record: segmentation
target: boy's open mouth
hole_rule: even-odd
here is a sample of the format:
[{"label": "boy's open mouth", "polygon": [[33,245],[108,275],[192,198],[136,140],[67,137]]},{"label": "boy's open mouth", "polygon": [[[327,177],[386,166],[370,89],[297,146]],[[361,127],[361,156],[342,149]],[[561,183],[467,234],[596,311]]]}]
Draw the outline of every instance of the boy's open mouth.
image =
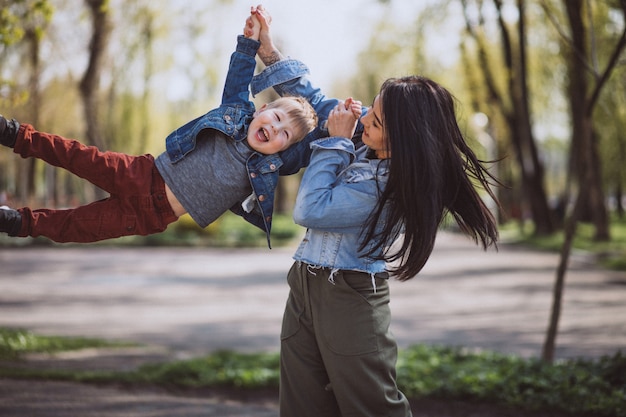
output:
[{"label": "boy's open mouth", "polygon": [[257,136],[257,138],[262,142],[268,142],[269,140],[269,135],[267,131],[263,128],[262,128],[258,131]]}]

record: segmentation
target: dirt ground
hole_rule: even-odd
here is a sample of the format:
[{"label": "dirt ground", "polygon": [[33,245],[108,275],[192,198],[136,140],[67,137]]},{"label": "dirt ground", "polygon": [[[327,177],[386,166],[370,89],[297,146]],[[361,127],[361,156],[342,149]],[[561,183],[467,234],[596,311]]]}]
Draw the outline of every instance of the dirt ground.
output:
[{"label": "dirt ground", "polygon": [[[31,357],[21,366],[41,368],[130,370],[145,362],[190,358],[220,349],[232,349],[244,352],[277,351],[283,309],[288,290],[285,280],[294,248],[239,250],[191,248],[113,248],[55,247],[24,249],[0,249],[0,326],[25,328],[39,334],[90,337],[137,342],[149,348],[131,352],[84,351],[50,357]],[[499,251],[483,252],[460,235],[441,233],[430,261],[415,280],[391,283],[393,330],[400,348],[420,343],[492,350],[531,358],[540,354],[551,303],[553,282],[558,255],[502,245]],[[0,417],[244,417],[277,417],[277,392],[171,391],[156,387],[101,386],[53,381],[31,381],[0,379]],[[626,275],[600,270],[583,253],[574,254],[567,277],[556,358],[594,357],[626,350]],[[492,405],[411,399],[415,417],[566,417],[556,413],[525,412]]]}]

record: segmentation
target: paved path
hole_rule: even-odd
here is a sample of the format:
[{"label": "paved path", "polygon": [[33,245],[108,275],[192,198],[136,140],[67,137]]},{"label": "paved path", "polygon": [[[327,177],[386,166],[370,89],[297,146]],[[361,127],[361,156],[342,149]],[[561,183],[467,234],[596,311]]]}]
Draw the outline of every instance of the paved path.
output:
[{"label": "paved path", "polygon": [[[286,273],[291,265],[292,248],[242,250],[236,249],[55,247],[51,248],[0,249],[0,326],[23,327],[42,334],[97,337],[140,342],[151,346],[154,357],[185,358],[224,348],[246,351],[277,351],[282,312],[287,295]],[[429,263],[418,277],[407,282],[392,281],[392,328],[401,348],[417,343],[456,345],[533,357],[540,355],[551,304],[551,294],[558,256],[503,246],[499,251],[484,252],[460,235],[442,233]],[[556,357],[596,357],[626,348],[626,274],[601,270],[594,267],[583,254],[574,254],[568,273]],[[12,415],[3,413],[4,400],[28,402],[30,384],[12,391],[0,382],[0,416]],[[115,390],[89,387],[107,397],[113,396],[123,403],[132,404],[134,400]],[[205,415],[265,415],[259,411],[249,414],[207,413],[213,406],[204,403]],[[31,416],[86,415],[79,412],[55,414],[32,411]],[[159,416],[167,413],[129,414],[97,414],[103,416]],[[66,358],[68,365],[86,358]],[[178,407],[178,399],[172,398],[172,407]]]}]

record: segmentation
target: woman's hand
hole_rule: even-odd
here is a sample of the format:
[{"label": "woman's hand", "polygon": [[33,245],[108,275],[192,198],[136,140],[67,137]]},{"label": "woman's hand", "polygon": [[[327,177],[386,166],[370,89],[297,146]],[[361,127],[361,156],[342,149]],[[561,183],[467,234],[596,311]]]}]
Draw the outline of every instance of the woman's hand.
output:
[{"label": "woman's hand", "polygon": [[330,112],[327,124],[330,136],[336,136],[348,138],[352,138],[355,130],[358,119],[361,114],[361,103],[352,98],[348,98],[343,102],[341,102]]},{"label": "woman's hand", "polygon": [[258,6],[252,6],[250,13],[251,13],[246,22],[246,26],[248,26],[250,21],[254,19],[260,23],[260,30],[258,39],[261,44],[257,52],[257,54],[264,64],[268,66],[284,59],[284,58],[280,51],[274,45],[270,29],[270,25],[272,21],[271,15],[267,11],[260,3]]}]

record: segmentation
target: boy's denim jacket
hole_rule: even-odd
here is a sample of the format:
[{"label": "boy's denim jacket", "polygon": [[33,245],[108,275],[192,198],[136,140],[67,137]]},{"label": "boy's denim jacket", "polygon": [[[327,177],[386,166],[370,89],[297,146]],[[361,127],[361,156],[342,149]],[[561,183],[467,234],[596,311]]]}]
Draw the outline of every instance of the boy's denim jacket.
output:
[{"label": "boy's denim jacket", "polygon": [[[336,137],[323,138],[322,129],[317,129],[309,134],[298,146],[307,147],[298,153],[311,160],[301,182],[293,214],[295,222],[307,228],[306,234],[293,258],[318,267],[332,268],[331,279],[338,269],[363,271],[374,275],[386,272],[385,261],[364,256],[359,250],[362,228],[375,206],[388,178],[388,161],[365,158],[369,149],[364,146],[357,147],[364,126],[359,122],[353,140]],[[307,75],[295,76],[297,68],[304,67],[299,61],[287,59],[278,62],[263,70],[264,79],[255,77],[251,85],[252,93],[271,86],[281,95],[298,95],[307,98],[317,112],[321,123],[325,122],[338,100],[328,99],[312,85]],[[370,242],[365,249],[366,253],[375,242]]]},{"label": "boy's denim jacket", "polygon": [[[255,55],[261,43],[239,34],[235,51],[231,57],[220,106],[176,129],[166,139],[166,151],[173,164],[184,158],[187,154],[195,149],[197,137],[200,131],[207,128],[217,130],[237,141],[245,140],[255,109],[254,105],[249,99],[249,86],[253,77],[256,64]],[[253,152],[246,162],[248,175],[257,203],[251,212],[244,211],[240,202],[229,209],[266,232],[268,244],[271,248],[270,239],[271,224],[274,206],[274,197],[279,175],[289,175],[295,173],[308,164],[310,152],[301,152],[305,147],[301,146],[293,146],[279,154],[265,155]],[[290,65],[288,70],[272,77],[272,82],[278,83],[302,76],[308,71],[306,67]],[[322,130],[318,130],[317,135],[307,137],[309,141],[324,134]],[[260,79],[261,84],[267,83],[267,78],[261,74]]]}]

